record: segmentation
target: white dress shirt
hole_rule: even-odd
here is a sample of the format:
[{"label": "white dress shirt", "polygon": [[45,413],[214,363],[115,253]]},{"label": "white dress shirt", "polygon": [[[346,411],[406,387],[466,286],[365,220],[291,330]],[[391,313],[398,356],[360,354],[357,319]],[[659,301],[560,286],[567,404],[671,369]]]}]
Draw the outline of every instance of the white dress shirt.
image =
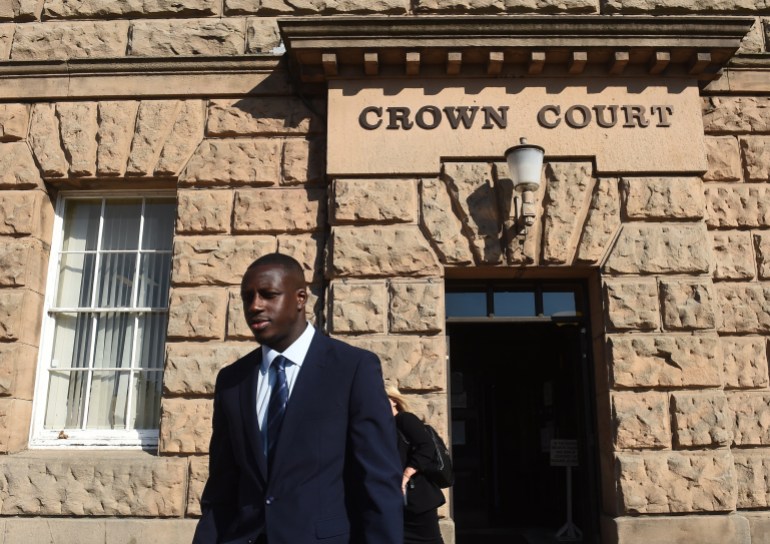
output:
[{"label": "white dress shirt", "polygon": [[307,323],[305,331],[282,353],[265,346],[261,346],[262,352],[262,359],[259,371],[260,375],[258,382],[256,406],[258,422],[262,437],[263,451],[266,457],[268,449],[267,444],[267,413],[271,392],[276,380],[275,371],[270,372],[270,366],[277,355],[283,355],[291,363],[286,365],[285,369],[289,399],[302,365],[307,355],[315,330],[311,324]]}]

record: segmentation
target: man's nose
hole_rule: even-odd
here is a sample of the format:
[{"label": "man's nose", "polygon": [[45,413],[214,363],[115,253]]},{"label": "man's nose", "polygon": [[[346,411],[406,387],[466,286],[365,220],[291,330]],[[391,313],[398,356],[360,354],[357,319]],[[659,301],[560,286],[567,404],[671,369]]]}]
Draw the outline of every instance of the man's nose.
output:
[{"label": "man's nose", "polygon": [[254,296],[251,300],[248,306],[248,309],[253,312],[260,311],[264,309],[264,299],[259,296]]}]

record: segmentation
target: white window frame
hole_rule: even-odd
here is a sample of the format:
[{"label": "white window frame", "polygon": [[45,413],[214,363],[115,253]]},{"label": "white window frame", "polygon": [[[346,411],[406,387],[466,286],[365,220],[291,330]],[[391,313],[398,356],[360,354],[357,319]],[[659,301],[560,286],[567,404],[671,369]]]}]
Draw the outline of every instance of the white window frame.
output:
[{"label": "white window frame", "polygon": [[[59,192],[57,198],[46,285],[32,412],[33,416],[32,423],[30,427],[29,448],[93,448],[106,447],[126,449],[157,449],[160,429],[134,429],[130,430],[96,429],[65,429],[64,437],[60,430],[49,430],[44,428],[48,394],[50,362],[53,356],[55,325],[55,319],[51,309],[63,310],[55,307],[55,303],[59,281],[59,270],[63,239],[63,233],[65,202],[72,199],[83,200],[154,198],[160,197],[173,199],[176,195],[173,190],[126,191],[105,189],[97,191],[76,190]],[[132,311],[150,311],[157,312],[161,308],[136,308]],[[134,335],[132,351],[136,351],[136,335]],[[168,316],[169,305],[167,300],[164,310]],[[129,384],[129,396],[133,389]],[[159,372],[165,372],[162,367]]]}]

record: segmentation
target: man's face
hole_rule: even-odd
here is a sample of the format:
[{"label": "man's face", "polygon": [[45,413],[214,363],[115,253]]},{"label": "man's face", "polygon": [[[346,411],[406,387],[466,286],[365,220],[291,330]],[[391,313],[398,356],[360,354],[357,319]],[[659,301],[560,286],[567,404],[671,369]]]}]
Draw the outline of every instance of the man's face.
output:
[{"label": "man's face", "polygon": [[306,327],[305,306],[307,295],[302,279],[281,267],[274,265],[264,265],[247,270],[243,277],[241,285],[241,295],[246,322],[259,343],[281,352],[290,346],[302,333]]}]

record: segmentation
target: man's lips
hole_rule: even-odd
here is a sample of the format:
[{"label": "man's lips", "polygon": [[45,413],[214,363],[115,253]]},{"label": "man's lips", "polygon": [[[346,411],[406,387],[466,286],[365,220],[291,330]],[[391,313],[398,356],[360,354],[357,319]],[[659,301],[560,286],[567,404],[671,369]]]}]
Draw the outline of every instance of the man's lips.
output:
[{"label": "man's lips", "polygon": [[265,320],[252,320],[250,323],[250,328],[255,331],[259,331],[264,329],[269,325],[269,321]]}]

